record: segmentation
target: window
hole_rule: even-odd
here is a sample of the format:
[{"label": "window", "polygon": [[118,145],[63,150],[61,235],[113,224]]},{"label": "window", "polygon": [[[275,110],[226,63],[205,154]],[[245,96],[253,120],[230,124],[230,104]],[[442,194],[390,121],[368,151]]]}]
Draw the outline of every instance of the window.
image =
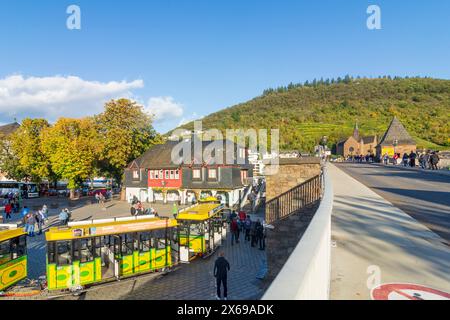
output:
[{"label": "window", "polygon": [[153,179],[151,180],[155,179],[154,172],[154,170],[150,170],[150,179]]},{"label": "window", "polygon": [[174,178],[174,172],[172,169],[170,172],[170,179],[173,180]]},{"label": "window", "polygon": [[239,148],[239,158],[244,159],[245,157],[245,149],[243,148]]},{"label": "window", "polygon": [[243,184],[247,183],[248,173],[248,171],[246,170],[241,170],[241,180]]},{"label": "window", "polygon": [[10,243],[10,241],[8,240],[0,243],[0,264],[6,263],[7,262],[11,260]]},{"label": "window", "polygon": [[201,169],[193,169],[193,179],[201,179]]},{"label": "window", "polygon": [[26,236],[20,236],[20,237],[12,239],[11,240],[11,248],[12,258],[13,260],[19,258],[24,255],[26,254]]},{"label": "window", "polygon": [[72,263],[71,246],[72,248],[71,241],[59,241],[56,243],[57,255],[57,264],[61,266],[62,265],[71,265]]},{"label": "window", "polygon": [[169,179],[169,170],[165,170],[165,179]]},{"label": "window", "polygon": [[83,263],[86,262],[93,261],[94,257],[93,256],[93,249],[94,249],[91,237],[86,239],[81,239],[80,242],[81,242],[80,251],[81,259],[79,260]]},{"label": "window", "polygon": [[56,263],[55,254],[55,242],[48,242],[47,244],[47,248],[48,256],[47,254],[48,259],[48,263],[51,264]]},{"label": "window", "polygon": [[126,234],[121,236],[122,240],[122,249],[121,251],[123,256],[125,255],[129,255],[133,254],[135,243],[135,238],[134,234]]},{"label": "window", "polygon": [[150,249],[150,242],[151,236],[150,232],[144,232],[140,233],[140,246],[139,251],[142,252],[148,252]]},{"label": "window", "polygon": [[178,181],[179,177],[179,170],[176,170],[175,173],[175,179],[177,179]]},{"label": "window", "polygon": [[217,169],[208,169],[208,178],[211,179],[217,179]]},{"label": "window", "polygon": [[140,175],[139,177],[139,170],[133,170],[133,179],[139,179]]},{"label": "window", "polygon": [[153,170],[154,174],[154,179],[159,179],[159,171],[157,170]]},{"label": "window", "polygon": [[163,172],[163,170],[159,170],[159,179],[164,179]]},{"label": "window", "polygon": [[354,152],[354,148],[352,147],[350,147],[349,150],[350,153],[353,153]]}]

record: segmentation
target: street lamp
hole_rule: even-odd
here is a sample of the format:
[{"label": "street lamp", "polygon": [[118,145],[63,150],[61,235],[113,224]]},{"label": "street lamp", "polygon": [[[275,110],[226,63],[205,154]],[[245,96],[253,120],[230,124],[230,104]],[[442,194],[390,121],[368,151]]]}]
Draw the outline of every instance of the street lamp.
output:
[{"label": "street lamp", "polygon": [[394,149],[394,153],[395,155],[396,151],[395,149],[398,144],[398,140],[396,139],[395,138],[393,142]]}]

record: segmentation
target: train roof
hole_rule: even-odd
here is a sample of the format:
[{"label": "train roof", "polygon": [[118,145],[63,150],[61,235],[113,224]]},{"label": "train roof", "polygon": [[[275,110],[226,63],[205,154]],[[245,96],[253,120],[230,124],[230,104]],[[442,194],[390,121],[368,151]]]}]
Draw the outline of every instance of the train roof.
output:
[{"label": "train roof", "polygon": [[176,220],[190,220],[203,221],[208,219],[216,215],[224,209],[224,205],[216,203],[199,203],[199,204],[180,210]]},{"label": "train roof", "polygon": [[26,232],[24,232],[22,228],[13,227],[5,225],[0,225],[0,242],[4,241],[21,236],[22,235],[26,234]]},{"label": "train roof", "polygon": [[98,223],[94,220],[87,223],[80,222],[79,224],[75,224],[65,227],[52,227],[45,233],[47,241],[67,240],[107,235],[122,234],[136,232],[147,231],[175,227],[178,225],[176,219],[152,218],[130,219],[124,218],[122,221],[118,220],[111,222]]}]

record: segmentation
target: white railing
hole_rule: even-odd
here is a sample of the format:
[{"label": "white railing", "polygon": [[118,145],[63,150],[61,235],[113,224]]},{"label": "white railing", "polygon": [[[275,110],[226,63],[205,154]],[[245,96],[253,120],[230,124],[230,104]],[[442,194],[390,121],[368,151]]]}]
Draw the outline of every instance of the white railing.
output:
[{"label": "white railing", "polygon": [[331,235],[331,215],[333,203],[333,189],[325,167],[323,176],[324,182],[324,194],[322,200],[318,209],[301,239],[281,270],[264,295],[262,300],[325,300],[329,299],[329,294],[331,263],[330,259]]}]

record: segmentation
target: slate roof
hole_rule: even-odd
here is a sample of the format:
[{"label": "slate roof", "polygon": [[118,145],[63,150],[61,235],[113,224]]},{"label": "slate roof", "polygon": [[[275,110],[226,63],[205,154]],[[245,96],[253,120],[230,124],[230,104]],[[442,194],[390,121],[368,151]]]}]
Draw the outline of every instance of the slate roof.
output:
[{"label": "slate roof", "polygon": [[362,137],[363,143],[366,144],[375,143],[376,139],[376,136],[365,136],[367,137]]},{"label": "slate roof", "polygon": [[398,145],[415,145],[416,143],[414,139],[410,135],[405,128],[398,119],[394,117],[382,139],[380,141],[379,145],[383,146],[386,145],[393,145],[394,140],[398,140]]},{"label": "slate roof", "polygon": [[[191,146],[191,156],[190,161],[186,161],[181,165],[187,165],[192,164],[196,167],[196,164],[193,164],[196,154],[194,151],[194,144],[191,140],[175,141],[168,140],[163,144],[153,146],[142,155],[133,161],[128,166],[129,169],[136,165],[140,168],[153,169],[168,169],[180,167],[180,164],[172,162],[172,151],[179,143],[179,150],[181,151],[184,143],[187,150]],[[219,140],[216,142],[221,143],[221,147],[216,148],[216,152],[223,152],[223,162],[226,163],[227,159],[227,153],[232,153],[232,148],[227,148],[226,141],[233,144],[231,141],[225,140]],[[205,151],[206,147],[210,145],[212,141],[201,141],[202,149],[201,153]],[[234,148],[236,151],[236,144],[234,144]],[[248,165],[248,158],[245,165]],[[183,155],[180,151],[180,156]],[[213,144],[209,147],[212,148]],[[235,158],[235,163],[237,162]],[[213,152],[212,156],[214,156]]]}]

